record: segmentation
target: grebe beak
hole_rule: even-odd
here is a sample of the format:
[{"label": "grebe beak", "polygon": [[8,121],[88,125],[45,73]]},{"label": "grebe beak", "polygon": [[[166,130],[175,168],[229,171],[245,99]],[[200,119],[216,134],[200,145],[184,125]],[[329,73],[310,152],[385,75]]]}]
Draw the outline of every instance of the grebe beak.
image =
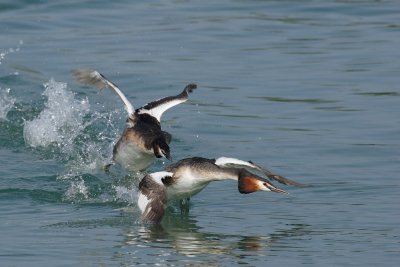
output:
[{"label": "grebe beak", "polygon": [[165,157],[166,158],[169,160],[171,160],[172,159],[170,154],[170,150],[168,145],[164,143],[154,142],[153,145],[153,150],[156,157],[159,158]]},{"label": "grebe beak", "polygon": [[[289,195],[287,194],[290,194],[285,191],[276,187],[270,183],[268,182],[262,182],[263,187],[259,189],[263,191],[268,191],[284,194]],[[261,182],[260,180],[259,182]]]},{"label": "grebe beak", "polygon": [[162,151],[165,153],[163,153],[164,157],[171,161],[172,159],[172,158],[169,151],[167,152]]}]

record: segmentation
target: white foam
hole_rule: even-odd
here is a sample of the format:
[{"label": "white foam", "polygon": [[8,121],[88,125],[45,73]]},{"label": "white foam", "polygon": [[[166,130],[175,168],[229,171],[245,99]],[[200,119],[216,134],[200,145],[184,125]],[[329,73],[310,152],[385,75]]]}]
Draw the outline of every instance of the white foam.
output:
[{"label": "white foam", "polygon": [[[46,98],[43,109],[35,119],[25,122],[23,131],[26,145],[36,149],[40,152],[44,151],[45,158],[51,157],[61,161],[65,169],[58,175],[57,179],[71,184],[63,196],[69,201],[87,201],[94,197],[99,201],[108,201],[112,195],[111,201],[115,200],[114,191],[97,196],[90,196],[90,184],[85,184],[84,177],[89,177],[83,174],[92,174],[103,173],[103,166],[111,162],[113,142],[120,133],[120,129],[115,126],[115,121],[122,122],[121,111],[92,112],[87,98],[78,96],[67,88],[67,84],[51,80],[44,85],[43,96]],[[136,193],[122,188],[115,188],[117,198],[132,203],[136,203]]]},{"label": "white foam", "polygon": [[0,121],[1,119],[5,120],[8,113],[14,105],[16,99],[10,96],[10,88],[2,89],[0,86]]},{"label": "white foam", "polygon": [[136,189],[134,188],[130,188],[132,189],[122,186],[113,186],[114,191],[115,189],[116,194],[116,198],[117,200],[121,200],[127,202],[131,204],[135,204],[137,203],[138,193]]},{"label": "white foam", "polygon": [[61,82],[57,82],[51,79],[48,83],[44,84],[45,90],[42,94],[47,97],[47,101],[45,104],[45,109],[41,112],[37,118],[31,121],[26,121],[24,127],[24,137],[26,144],[32,147],[45,147],[55,143],[61,147],[62,147],[64,152],[72,152],[67,150],[69,150],[72,143],[79,133],[84,127],[83,123],[83,118],[88,112],[90,107],[87,99],[79,100],[75,99],[74,93],[68,90],[66,84]]},{"label": "white foam", "polygon": [[69,189],[66,191],[65,196],[67,200],[87,199],[89,198],[89,194],[87,186],[85,184],[84,180],[79,180],[81,181],[76,181],[71,183]]}]

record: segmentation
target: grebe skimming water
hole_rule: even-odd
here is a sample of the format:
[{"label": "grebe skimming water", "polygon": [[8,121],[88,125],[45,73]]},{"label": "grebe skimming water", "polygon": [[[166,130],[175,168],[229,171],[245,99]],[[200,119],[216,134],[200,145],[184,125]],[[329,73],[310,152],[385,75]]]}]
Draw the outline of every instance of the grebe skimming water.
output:
[{"label": "grebe skimming water", "polygon": [[135,110],[130,102],[117,86],[96,70],[86,69],[73,70],[73,74],[78,81],[84,84],[90,85],[94,85],[100,90],[107,87],[111,89],[120,97],[123,102],[128,115],[127,124],[123,133],[115,145],[113,151],[113,160],[121,165],[128,170],[133,171],[137,171],[144,170],[154,162],[155,157],[159,158],[163,157],[171,159],[169,144],[171,140],[171,135],[161,129],[160,119],[163,113],[170,108],[188,100],[188,94],[197,88],[196,84],[188,84],[180,94],[163,98],[147,104],[140,108]]},{"label": "grebe skimming water", "polygon": [[197,157],[183,159],[167,167],[165,171],[148,174],[141,181],[139,185],[138,205],[142,213],[140,221],[144,222],[159,223],[163,218],[165,208],[170,201],[177,200],[185,200],[198,193],[208,185],[211,181],[215,181],[231,179],[238,182],[238,189],[240,193],[245,194],[252,193],[258,191],[268,191],[286,194],[288,193],[276,187],[266,179],[250,172],[246,169],[253,169],[262,173],[271,180],[275,180],[286,185],[301,186],[304,185],[275,174],[251,162],[243,161],[238,159],[222,157],[217,159],[210,159]]}]

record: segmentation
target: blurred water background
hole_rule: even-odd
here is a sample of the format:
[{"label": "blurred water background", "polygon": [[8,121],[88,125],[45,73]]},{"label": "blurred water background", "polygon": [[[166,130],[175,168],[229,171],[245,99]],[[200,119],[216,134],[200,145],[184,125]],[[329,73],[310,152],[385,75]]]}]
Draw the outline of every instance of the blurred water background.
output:
[{"label": "blurred water background", "polygon": [[[400,2],[392,0],[304,1],[193,1],[177,0],[155,1],[85,1],[3,0],[0,7],[0,265],[5,266],[281,266],[396,266],[400,261],[400,166]],[[160,227],[140,225],[135,189],[129,176],[120,169],[106,175],[101,168],[110,161],[112,146],[124,127],[125,113],[119,100],[111,91],[98,92],[94,89],[77,84],[70,75],[70,70],[83,67],[96,68],[120,86],[136,107],[163,96],[177,94],[189,82],[197,82],[199,89],[190,96],[190,101],[167,112],[163,117],[164,129],[173,134],[172,153],[174,161],[191,156],[217,157],[228,156],[253,161],[291,179],[312,185],[305,188],[281,187],[291,194],[286,196],[271,193],[239,194],[235,183],[228,181],[211,184],[191,201],[191,213],[182,216],[178,210],[168,213]],[[167,162],[159,161],[149,171],[160,171]]]}]

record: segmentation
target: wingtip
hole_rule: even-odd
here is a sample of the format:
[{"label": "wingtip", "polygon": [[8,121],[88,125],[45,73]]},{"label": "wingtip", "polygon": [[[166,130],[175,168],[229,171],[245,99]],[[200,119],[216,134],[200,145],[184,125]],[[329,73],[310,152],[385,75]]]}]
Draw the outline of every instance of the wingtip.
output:
[{"label": "wingtip", "polygon": [[299,187],[306,187],[307,185],[294,181],[280,175],[278,175],[270,173],[265,172],[265,175],[267,175],[267,177],[274,180],[286,185],[294,186]]},{"label": "wingtip", "polygon": [[98,90],[102,90],[108,86],[106,82],[104,81],[105,77],[100,73],[96,70],[92,69],[75,69],[71,71],[72,76],[80,83],[87,85],[95,85]]},{"label": "wingtip", "polygon": [[193,90],[197,89],[197,84],[191,83],[187,85],[184,90],[185,92],[189,93],[193,92]]},{"label": "wingtip", "polygon": [[294,181],[280,175],[275,174],[268,170],[256,164],[250,160],[251,161],[247,161],[254,166],[260,171],[266,175],[269,179],[274,180],[280,183],[287,185],[299,187],[307,187],[308,185]]}]

